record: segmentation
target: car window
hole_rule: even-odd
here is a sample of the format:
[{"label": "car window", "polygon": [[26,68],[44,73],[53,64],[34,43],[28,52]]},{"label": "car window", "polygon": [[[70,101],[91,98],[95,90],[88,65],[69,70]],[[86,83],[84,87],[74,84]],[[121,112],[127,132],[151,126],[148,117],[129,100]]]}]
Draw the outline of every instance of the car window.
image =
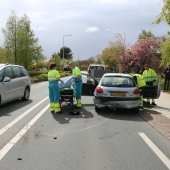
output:
[{"label": "car window", "polygon": [[97,70],[104,70],[104,67],[100,66],[99,67],[98,65]]},{"label": "car window", "polygon": [[102,86],[113,87],[135,87],[135,83],[133,79],[134,78],[119,76],[107,76],[103,77],[101,84]]},{"label": "car window", "polygon": [[21,77],[22,73],[21,75],[21,69],[19,67],[15,66],[13,66],[12,69],[13,69],[14,77],[15,78]]},{"label": "car window", "polygon": [[90,66],[90,70],[104,70],[104,67],[102,66]]},{"label": "car window", "polygon": [[96,68],[94,66],[90,66],[89,70],[92,70]]},{"label": "car window", "polygon": [[0,83],[3,79],[4,75],[4,70],[3,68],[0,72]]},{"label": "car window", "polygon": [[4,77],[8,77],[13,78],[13,75],[12,70],[10,66],[6,67],[5,68]]},{"label": "car window", "polygon": [[21,67],[22,72],[23,76],[28,76],[28,74],[27,70],[23,67]]}]

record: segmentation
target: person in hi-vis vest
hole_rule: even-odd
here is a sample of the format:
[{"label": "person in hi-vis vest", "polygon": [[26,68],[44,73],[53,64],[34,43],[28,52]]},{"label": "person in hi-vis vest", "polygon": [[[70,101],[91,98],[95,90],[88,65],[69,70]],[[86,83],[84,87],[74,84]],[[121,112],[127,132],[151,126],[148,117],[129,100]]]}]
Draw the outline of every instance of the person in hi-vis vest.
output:
[{"label": "person in hi-vis vest", "polygon": [[72,62],[71,64],[70,62],[69,67],[72,71],[72,75],[74,76],[75,85],[76,97],[76,103],[77,101],[76,106],[77,108],[81,108],[82,106],[81,100],[82,90],[82,78],[80,69],[78,67],[74,67]]},{"label": "person in hi-vis vest", "polygon": [[[147,86],[148,85],[153,86],[154,80],[155,82],[157,80],[157,76],[156,72],[152,69],[150,68],[148,64],[145,64],[145,70],[144,70],[142,75],[145,80]],[[155,103],[155,101],[152,97],[151,102],[151,104],[153,105],[157,105]],[[150,101],[151,100],[147,99],[147,103],[150,103]]]},{"label": "person in hi-vis vest", "polygon": [[56,69],[56,64],[51,63],[49,67],[50,69],[50,71],[48,72],[49,90],[50,105],[50,109],[51,113],[55,113],[53,112],[59,113],[61,112],[60,103],[60,91],[58,83],[59,80],[60,82],[60,75],[58,71]]},{"label": "person in hi-vis vest", "polygon": [[138,74],[135,74],[134,77],[135,81],[137,85],[137,86],[141,91],[140,96],[141,94],[140,101],[140,106],[143,110],[143,90],[142,92],[143,88],[147,85],[146,84],[145,80],[144,80],[142,75]]}]

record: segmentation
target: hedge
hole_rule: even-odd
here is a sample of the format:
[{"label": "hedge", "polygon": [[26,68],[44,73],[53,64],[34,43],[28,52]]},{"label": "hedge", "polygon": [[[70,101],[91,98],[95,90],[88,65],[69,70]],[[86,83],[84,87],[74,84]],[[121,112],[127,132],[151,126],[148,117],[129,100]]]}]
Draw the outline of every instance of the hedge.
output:
[{"label": "hedge", "polygon": [[[39,71],[35,72],[30,72],[29,74],[31,78],[31,82],[33,83],[37,82],[46,81],[48,80],[48,71]],[[71,73],[67,71],[68,72],[59,71],[61,77],[64,77],[72,75],[71,74]]]}]

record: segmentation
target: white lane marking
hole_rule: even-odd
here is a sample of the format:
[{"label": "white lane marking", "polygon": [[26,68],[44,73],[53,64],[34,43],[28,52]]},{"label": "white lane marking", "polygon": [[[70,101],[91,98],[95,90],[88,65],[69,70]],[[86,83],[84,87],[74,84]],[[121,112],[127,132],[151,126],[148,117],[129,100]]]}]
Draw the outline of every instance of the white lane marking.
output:
[{"label": "white lane marking", "polygon": [[9,152],[7,151],[11,151],[10,150],[19,140],[35,123],[46,111],[49,107],[49,105],[48,105],[36,115],[24,128],[20,130],[21,131],[17,133],[16,136],[13,137],[0,151],[0,160]]},{"label": "white lane marking", "polygon": [[81,129],[75,132],[77,133],[82,132],[87,130],[98,126],[105,123],[107,121],[109,121],[107,120],[109,119],[105,120],[96,124],[83,129]]},{"label": "white lane marking", "polygon": [[13,126],[20,120],[28,114],[37,107],[41,104],[46,100],[49,98],[47,97],[45,98],[35,105],[25,112],[9,123],[4,127],[1,129],[0,130],[0,136]]},{"label": "white lane marking", "polygon": [[142,133],[138,133],[141,137],[152,150],[158,157],[168,168],[170,170],[170,159],[164,155],[164,153],[150,140],[145,134],[141,132]]}]

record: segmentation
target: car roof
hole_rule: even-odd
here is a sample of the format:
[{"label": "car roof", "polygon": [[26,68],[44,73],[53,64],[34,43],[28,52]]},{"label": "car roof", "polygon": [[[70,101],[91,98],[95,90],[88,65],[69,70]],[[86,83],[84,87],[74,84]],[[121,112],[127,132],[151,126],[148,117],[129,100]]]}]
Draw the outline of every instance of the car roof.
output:
[{"label": "car roof", "polygon": [[90,64],[89,67],[92,66],[100,66],[105,67],[105,65],[99,64]]},{"label": "car roof", "polygon": [[128,77],[132,78],[133,76],[129,74],[121,73],[106,73],[103,75],[103,77],[108,76],[117,76]]},{"label": "car roof", "polygon": [[4,68],[6,64],[0,64],[0,69],[3,69]]},{"label": "car roof", "polygon": [[11,64],[6,64],[0,63],[0,67],[11,66],[16,66],[23,67],[21,65]]}]

